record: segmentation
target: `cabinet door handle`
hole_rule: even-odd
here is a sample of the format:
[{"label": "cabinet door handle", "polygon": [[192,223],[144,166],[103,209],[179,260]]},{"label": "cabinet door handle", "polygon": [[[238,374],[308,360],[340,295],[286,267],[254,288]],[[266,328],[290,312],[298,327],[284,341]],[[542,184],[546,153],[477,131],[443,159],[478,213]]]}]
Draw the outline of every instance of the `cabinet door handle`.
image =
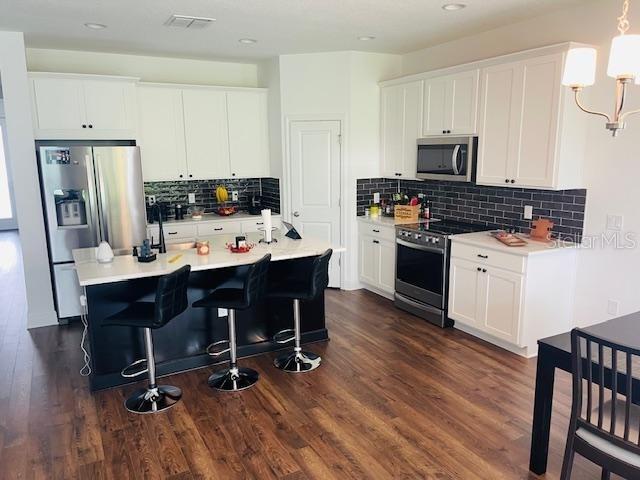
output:
[{"label": "cabinet door handle", "polygon": [[515,183],[515,179],[511,179],[510,182],[510,183],[514,184]]},{"label": "cabinet door handle", "polygon": [[189,174],[189,178],[192,178],[194,176],[191,174]]},{"label": "cabinet door handle", "polygon": [[256,222],[256,225],[262,225],[265,223],[263,222]]},{"label": "cabinet door handle", "polygon": [[379,244],[379,241],[377,240],[373,240],[374,245],[375,244]]},{"label": "cabinet door handle", "polygon": [[94,125],[90,124],[89,123],[88,128],[92,129],[94,127],[92,126]]},{"label": "cabinet door handle", "polygon": [[505,179],[505,183],[509,183],[509,179]]},{"label": "cabinet door handle", "polygon": [[214,231],[222,231],[223,229],[223,227],[217,227],[219,228],[214,228]]},{"label": "cabinet door handle", "polygon": [[485,259],[488,259],[488,255],[478,254],[477,253],[477,257]]},{"label": "cabinet door handle", "polygon": [[179,232],[167,232],[168,235],[175,235]]},{"label": "cabinet door handle", "polygon": [[372,231],[375,233],[380,233],[380,231],[379,230],[373,229]]},{"label": "cabinet door handle", "polygon": [[83,123],[82,128],[87,128],[87,126],[88,125],[84,124]]},{"label": "cabinet door handle", "polygon": [[482,271],[484,273],[488,272],[487,271],[487,270],[483,268]]},{"label": "cabinet door handle", "polygon": [[479,267],[477,267],[477,271],[480,272],[481,270],[481,268]]},{"label": "cabinet door handle", "polygon": [[179,178],[183,178],[183,175],[181,174],[180,173]]}]

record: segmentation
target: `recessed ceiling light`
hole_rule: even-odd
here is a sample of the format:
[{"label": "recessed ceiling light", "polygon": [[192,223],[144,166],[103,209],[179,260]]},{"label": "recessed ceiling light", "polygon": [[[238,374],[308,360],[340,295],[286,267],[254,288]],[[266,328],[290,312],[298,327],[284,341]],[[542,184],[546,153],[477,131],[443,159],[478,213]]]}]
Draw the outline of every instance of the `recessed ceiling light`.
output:
[{"label": "recessed ceiling light", "polygon": [[257,40],[249,38],[243,38],[239,40],[240,43],[245,44],[253,44],[257,43]]},{"label": "recessed ceiling light", "polygon": [[364,36],[360,36],[359,35],[358,40],[363,41],[370,41],[375,39],[377,37],[370,35],[366,35]]},{"label": "recessed ceiling light", "polygon": [[84,24],[85,27],[90,29],[99,30],[107,28],[107,26],[103,24],[97,23],[93,23],[89,22]]},{"label": "recessed ceiling light", "polygon": [[447,4],[444,4],[441,8],[447,11],[455,11],[463,9],[467,6],[466,4],[458,3],[451,3]]}]

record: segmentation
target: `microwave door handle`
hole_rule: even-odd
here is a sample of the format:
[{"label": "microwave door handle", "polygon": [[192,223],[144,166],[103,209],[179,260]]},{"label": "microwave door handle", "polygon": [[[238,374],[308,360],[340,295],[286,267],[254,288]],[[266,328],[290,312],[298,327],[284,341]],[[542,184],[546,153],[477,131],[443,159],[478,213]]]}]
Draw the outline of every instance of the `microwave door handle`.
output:
[{"label": "microwave door handle", "polygon": [[452,155],[452,165],[453,171],[455,175],[459,175],[460,173],[458,167],[458,156],[461,146],[459,145],[455,145]]}]

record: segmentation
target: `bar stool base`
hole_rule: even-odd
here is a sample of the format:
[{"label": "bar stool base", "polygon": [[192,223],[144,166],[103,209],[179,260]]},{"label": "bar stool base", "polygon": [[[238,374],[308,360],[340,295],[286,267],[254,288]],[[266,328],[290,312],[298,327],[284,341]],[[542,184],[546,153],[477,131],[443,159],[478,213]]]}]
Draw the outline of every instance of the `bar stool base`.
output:
[{"label": "bar stool base", "polygon": [[247,389],[255,385],[259,378],[258,372],[249,368],[232,368],[213,373],[208,379],[208,383],[211,388],[221,391],[229,391],[233,392]]},{"label": "bar stool base", "polygon": [[182,393],[181,389],[177,387],[168,385],[161,385],[152,389],[146,388],[137,390],[125,400],[124,404],[127,410],[133,413],[143,414],[156,413],[160,412],[172,407],[181,399]]},{"label": "bar stool base", "polygon": [[305,351],[299,352],[294,351],[278,356],[274,361],[274,365],[278,368],[287,372],[296,373],[301,373],[313,370],[319,367],[321,362],[321,357],[314,353]]}]

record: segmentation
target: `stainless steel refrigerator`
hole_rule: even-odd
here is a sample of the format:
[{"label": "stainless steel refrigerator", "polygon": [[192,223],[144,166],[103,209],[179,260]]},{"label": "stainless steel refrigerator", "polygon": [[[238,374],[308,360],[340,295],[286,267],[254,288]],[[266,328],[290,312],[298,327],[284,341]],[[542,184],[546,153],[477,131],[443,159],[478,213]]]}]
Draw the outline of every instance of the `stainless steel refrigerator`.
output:
[{"label": "stainless steel refrigerator", "polygon": [[81,313],[79,298],[81,291],[73,266],[72,250],[77,248],[96,247],[103,240],[109,242],[115,254],[130,253],[133,246],[141,244],[146,236],[146,217],[142,174],[139,148],[130,146],[62,146],[38,145],[38,156],[41,185],[56,308],[60,319],[77,316]]}]

